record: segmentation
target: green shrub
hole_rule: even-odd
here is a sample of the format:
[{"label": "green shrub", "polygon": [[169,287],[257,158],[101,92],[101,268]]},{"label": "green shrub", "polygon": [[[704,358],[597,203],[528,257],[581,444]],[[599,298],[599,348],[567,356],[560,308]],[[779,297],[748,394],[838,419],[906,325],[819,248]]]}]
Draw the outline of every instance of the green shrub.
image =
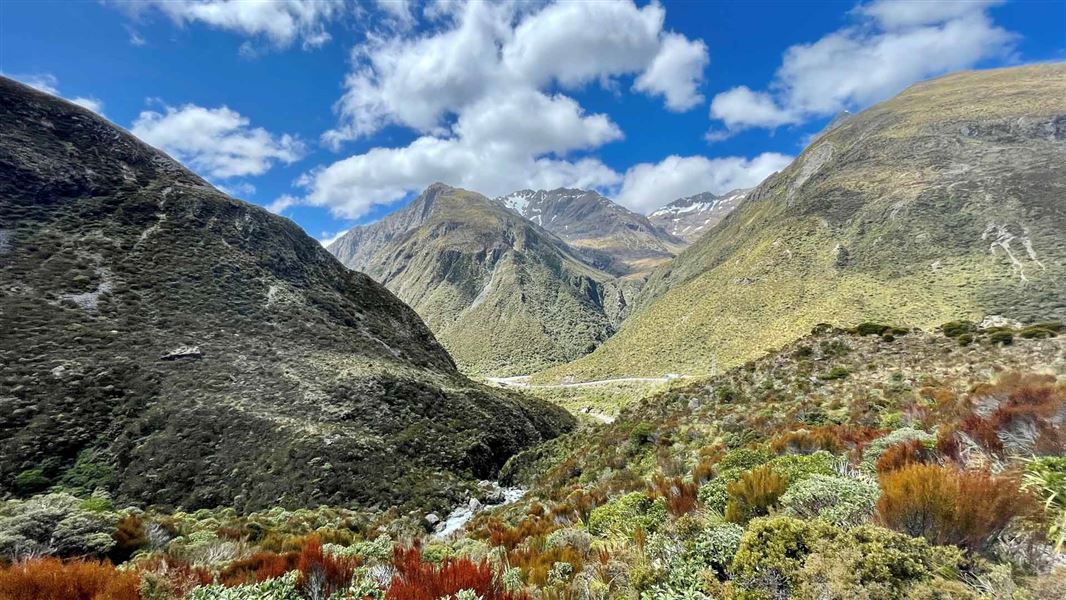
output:
[{"label": "green shrub", "polygon": [[82,501],[66,493],[53,493],[21,501],[17,500],[5,503],[0,511],[0,557],[17,560],[23,557],[46,554],[64,557],[73,556],[103,556],[116,544],[112,536],[119,518],[116,513],[89,511],[81,508]]},{"label": "green shrub", "polygon": [[1050,328],[1042,325],[1033,325],[1021,329],[1018,333],[1019,337],[1026,339],[1044,339],[1054,337],[1056,337],[1059,330]]},{"label": "green shrub", "polygon": [[107,490],[112,490],[116,484],[117,476],[113,467],[105,461],[102,454],[94,450],[89,449],[81,451],[78,455],[74,465],[65,472],[60,481],[61,485],[75,494],[83,495],[90,494],[99,488]]},{"label": "green shrub", "polygon": [[977,331],[977,327],[975,323],[968,321],[953,321],[943,324],[940,328],[943,334],[947,337],[955,338],[965,334],[971,334]]},{"label": "green shrub", "polygon": [[687,553],[686,561],[698,563],[704,568],[713,569],[720,576],[724,576],[735,555],[744,532],[743,527],[732,523],[713,523],[705,528],[694,541]]},{"label": "green shrub", "polygon": [[811,454],[805,455],[794,454],[777,457],[769,461],[765,465],[784,478],[789,485],[799,482],[813,475],[831,475],[835,473],[834,466],[834,458],[832,454],[824,450],[820,450]]},{"label": "green shrub", "polygon": [[43,491],[51,485],[51,480],[45,476],[42,469],[31,469],[20,472],[15,478],[15,486],[21,494],[31,494]]},{"label": "green shrub", "polygon": [[728,497],[725,513],[726,520],[735,523],[743,524],[758,516],[764,516],[779,504],[778,500],[787,488],[787,480],[768,466],[764,466],[754,470],[743,473],[740,479],[728,485],[727,489]]},{"label": "green shrub", "polygon": [[202,586],[195,588],[185,596],[185,600],[302,600],[302,596],[297,589],[298,580],[300,575],[299,571],[291,571],[277,578],[254,584],[249,584],[228,588],[221,585],[214,585]]},{"label": "green shrub", "polygon": [[666,521],[667,517],[665,498],[650,499],[644,492],[632,492],[595,509],[590,513],[588,527],[591,534],[599,536],[616,534],[630,537],[638,527],[647,532],[653,532]]},{"label": "green shrub", "polygon": [[654,437],[654,429],[650,424],[642,422],[634,426],[630,433],[630,441],[633,446],[640,447],[652,441]]},{"label": "green shrub", "polygon": [[727,453],[717,465],[719,472],[735,469],[748,470],[762,465],[771,460],[774,456],[773,452],[767,448],[738,448]]},{"label": "green shrub", "polygon": [[968,333],[962,334],[957,337],[957,341],[959,345],[964,347],[968,346],[972,344],[974,340],[973,334]]},{"label": "green shrub", "polygon": [[872,335],[882,335],[894,329],[893,327],[877,323],[869,322],[864,322],[855,327],[850,330],[851,333],[863,336]]},{"label": "green shrub", "polygon": [[999,330],[989,334],[989,340],[992,344],[1003,345],[1011,345],[1013,342],[1013,333],[1008,330]]},{"label": "green shrub", "polygon": [[818,375],[818,378],[824,381],[828,381],[844,379],[850,375],[850,372],[845,368],[841,366],[837,366],[832,368],[829,372]]},{"label": "green shrub", "polygon": [[820,540],[816,542],[816,550],[808,556],[799,576],[798,597],[809,598],[866,598],[872,600],[888,600],[910,597],[909,590],[914,584],[926,581],[941,573],[949,575],[956,571],[964,556],[957,549],[932,547],[924,539],[911,537],[874,526],[862,526],[850,530],[831,542]]},{"label": "green shrub", "polygon": [[728,500],[728,486],[737,480],[745,470],[738,468],[719,470],[718,475],[713,479],[699,488],[697,498],[704,509],[714,513],[724,513]]},{"label": "green shrub", "polygon": [[816,474],[790,486],[781,499],[781,504],[787,514],[805,519],[821,518],[838,527],[851,527],[867,521],[872,515],[874,507],[880,495],[880,488],[876,481],[865,479],[854,479],[820,474]]},{"label": "green shrub", "polygon": [[773,586],[782,586],[786,594],[798,584],[800,571],[808,556],[815,551],[820,543],[833,542],[842,534],[841,530],[821,521],[807,521],[785,516],[758,518],[749,523],[729,569],[741,587],[756,590]]}]

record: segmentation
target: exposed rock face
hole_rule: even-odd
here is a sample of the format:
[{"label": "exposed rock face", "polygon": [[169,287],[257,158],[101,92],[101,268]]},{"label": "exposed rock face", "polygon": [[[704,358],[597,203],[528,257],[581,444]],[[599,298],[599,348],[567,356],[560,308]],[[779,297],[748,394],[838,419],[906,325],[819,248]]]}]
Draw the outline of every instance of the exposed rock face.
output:
[{"label": "exposed rock face", "polygon": [[590,351],[612,334],[615,326],[604,305],[616,302],[617,289],[605,300],[604,284],[612,276],[585,263],[577,252],[553,234],[479,194],[436,183],[406,207],[374,224],[355,228],[328,247],[347,266],[367,273],[414,307],[465,370],[492,375],[522,374],[571,360]]},{"label": "exposed rock face", "polygon": [[1066,64],[1054,64],[954,74],[916,85],[892,99],[846,119],[824,132],[791,165],[750,192],[746,200],[712,231],[650,276],[622,330],[592,355],[551,374],[557,376],[597,377],[618,373],[705,373],[714,360],[720,368],[743,362],[801,336],[821,321],[852,325],[868,320],[928,328],[959,318],[979,321],[989,313],[1024,322],[1066,318],[1066,135]]},{"label": "exposed rock face", "polygon": [[617,275],[627,275],[644,272],[676,255],[686,244],[685,240],[676,237],[659,228],[646,217],[628,210],[593,191],[560,188],[553,190],[522,190],[496,199],[496,201],[553,233],[581,252],[586,262]]},{"label": "exposed rock face", "polygon": [[716,225],[743,201],[750,189],[736,189],[720,196],[707,192],[679,199],[651,213],[648,218],[653,224],[673,235],[692,243]]},{"label": "exposed rock face", "polygon": [[0,77],[0,357],[0,494],[19,492],[17,474],[38,468],[54,484],[91,473],[122,500],[193,508],[233,504],[239,509],[320,504],[450,506],[518,451],[566,429],[573,423],[567,414],[545,404],[482,387],[465,379],[416,313],[368,276],[346,269],[292,222],[220,193],[179,164],[91,112]]}]

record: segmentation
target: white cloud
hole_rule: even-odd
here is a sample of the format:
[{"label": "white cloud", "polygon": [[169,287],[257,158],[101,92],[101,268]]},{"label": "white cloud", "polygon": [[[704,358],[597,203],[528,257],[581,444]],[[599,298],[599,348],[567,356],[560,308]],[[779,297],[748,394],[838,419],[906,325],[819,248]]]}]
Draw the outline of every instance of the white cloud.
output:
[{"label": "white cloud", "polygon": [[738,188],[746,188],[755,186],[771,174],[784,168],[792,161],[792,157],[781,154],[768,152],[749,159],[739,157],[709,158],[698,156],[670,156],[658,163],[644,163],[636,165],[626,171],[620,190],[613,199],[636,212],[647,213],[676,199],[707,191],[719,194]]},{"label": "white cloud", "polygon": [[104,103],[99,99],[92,97],[84,97],[80,96],[72,98],[67,98],[60,94],[58,80],[54,75],[47,73],[38,73],[27,75],[11,75],[12,78],[43,92],[66,99],[75,104],[104,116],[103,109]]},{"label": "white cloud", "polygon": [[103,113],[103,102],[98,99],[91,97],[76,97],[69,100],[73,103],[92,111],[102,115]]},{"label": "white cloud", "polygon": [[448,123],[488,96],[501,97],[508,93],[545,89],[554,83],[570,89],[594,81],[608,82],[616,76],[637,75],[635,90],[652,95],[662,95],[671,110],[689,109],[703,100],[698,90],[707,61],[706,45],[663,30],[664,11],[656,2],[638,9],[631,0],[557,3],[535,10],[524,4],[475,2],[431,6],[427,10],[436,18],[445,20],[445,27],[420,36],[374,34],[353,52],[354,68],[345,81],[346,92],[337,103],[340,125],[322,136],[334,149],[347,140],[367,136],[392,123],[424,133],[444,134]]},{"label": "white cloud", "polygon": [[558,91],[595,83],[610,85],[619,77],[634,76],[634,91],[664,97],[668,109],[683,110],[703,101],[699,89],[707,59],[706,44],[663,30],[665,11],[657,2],[639,8],[630,0],[547,4],[437,2],[422,12],[440,25],[414,37],[403,33],[375,34],[353,52],[353,69],[345,81],[346,92],[336,105],[340,123],[322,139],[337,150],[344,141],[368,136],[391,124],[406,127],[422,135],[405,147],[373,149],[307,173],[300,181],[305,190],[302,198],[282,197],[274,205],[280,211],[297,202],[329,208],[335,215],[358,219],[374,206],[395,202],[439,180],[494,196],[523,188],[578,187],[608,189],[621,183],[623,176],[587,153],[624,137],[621,129],[605,114],[589,114],[574,99]]},{"label": "white cloud", "polygon": [[765,92],[756,92],[745,86],[738,86],[717,95],[713,98],[710,111],[713,117],[723,121],[727,128],[739,128],[747,126],[775,127],[781,125],[796,122],[797,117],[786,109],[779,107],[772,96]]},{"label": "white cloud", "polygon": [[169,153],[195,170],[209,177],[222,179],[266,173],[275,162],[292,163],[303,156],[303,144],[288,134],[276,136],[261,128],[252,128],[247,118],[224,106],[213,109],[187,104],[180,107],[165,106],[165,112],[142,111],[132,126],[132,133],[146,142]]},{"label": "white cloud", "polygon": [[[533,156],[519,147],[509,146],[502,142],[485,145],[473,145],[459,138],[445,138],[423,136],[404,148],[375,148],[366,153],[340,160],[327,167],[307,174],[301,181],[308,194],[299,202],[329,208],[333,214],[347,218],[357,218],[366,214],[375,205],[391,204],[438,181],[478,191],[490,196],[499,195],[527,187],[549,188],[562,187],[602,187],[614,184],[620,179],[616,173],[597,160],[588,158],[572,161]],[[289,207],[294,201],[285,198],[278,206]]]},{"label": "white cloud", "polygon": [[655,2],[639,10],[630,0],[611,2],[561,2],[553,4],[526,18],[514,29],[513,36],[503,47],[502,56],[505,67],[535,85],[545,85],[554,80],[566,87],[572,87],[601,78],[642,71],[657,54],[666,11]]},{"label": "white cloud", "polygon": [[668,34],[664,39],[660,50],[647,69],[636,81],[634,88],[650,95],[660,94],[665,97],[667,108],[676,111],[688,110],[703,102],[704,98],[698,91],[703,72],[708,62],[707,49],[702,40],[689,40],[678,34]]},{"label": "white cloud", "polygon": [[959,2],[892,2],[883,0],[859,6],[856,11],[861,23],[829,34],[814,43],[793,46],[787,50],[768,92],[757,92],[741,86],[715,96],[711,104],[711,117],[722,121],[730,130],[751,127],[774,127],[851,109],[861,108],[890,97],[914,82],[951,71],[971,67],[985,59],[1009,54],[1016,36],[993,24],[986,10],[995,2],[983,1]]},{"label": "white cloud", "polygon": [[18,75],[11,76],[15,79],[23,83],[40,91],[57,96],[61,96],[58,89],[58,79],[53,75],[44,73],[42,74]]},{"label": "white cloud", "polygon": [[856,13],[876,18],[885,29],[902,28],[939,23],[971,14],[991,6],[1002,4],[1004,0],[949,0],[927,1],[890,1],[881,0],[858,6],[855,10]]},{"label": "white cloud", "polygon": [[326,24],[343,13],[345,9],[344,0],[151,0],[121,1],[116,3],[133,14],[155,9],[164,14],[177,24],[201,23],[214,28],[235,32],[246,36],[265,39],[276,48],[286,48],[299,39],[305,48],[317,47],[331,39],[325,28]]},{"label": "white cloud", "polygon": [[327,247],[337,240],[350,230],[342,230],[334,233],[328,232],[322,232],[317,240],[323,247]]}]

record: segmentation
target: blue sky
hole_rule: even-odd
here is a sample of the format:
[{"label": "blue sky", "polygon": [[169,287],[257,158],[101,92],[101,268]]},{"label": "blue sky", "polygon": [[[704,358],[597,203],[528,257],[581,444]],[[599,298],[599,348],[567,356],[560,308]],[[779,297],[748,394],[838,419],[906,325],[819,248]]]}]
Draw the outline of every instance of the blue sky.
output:
[{"label": "blue sky", "polygon": [[90,107],[172,155],[231,194],[289,216],[320,240],[395,210],[436,179],[495,196],[526,187],[590,186],[643,213],[683,195],[752,185],[786,164],[839,110],[861,110],[914,82],[954,70],[1066,59],[1066,3],[1046,1],[892,2],[646,2],[616,1],[492,3],[322,0],[182,0],[125,2],[5,0],[0,5],[0,72]]}]

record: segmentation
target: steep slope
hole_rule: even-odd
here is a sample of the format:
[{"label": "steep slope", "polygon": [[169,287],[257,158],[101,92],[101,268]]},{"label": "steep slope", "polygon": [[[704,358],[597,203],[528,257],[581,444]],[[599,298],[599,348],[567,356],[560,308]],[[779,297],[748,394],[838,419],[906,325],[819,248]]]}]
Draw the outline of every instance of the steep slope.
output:
[{"label": "steep slope", "polygon": [[412,305],[465,370],[487,374],[519,374],[575,359],[592,350],[613,332],[611,317],[626,303],[619,287],[603,283],[612,277],[587,265],[562,240],[479,194],[435,183],[407,207],[372,225],[354,228],[328,247],[347,266],[367,273]]},{"label": "steep slope", "polygon": [[25,494],[73,480],[110,489],[122,501],[196,507],[231,505],[242,511],[270,506],[407,504],[438,506],[498,468],[510,454],[569,428],[571,418],[546,404],[484,388],[463,378],[416,313],[367,276],[347,270],[292,222],[224,195],[164,155],[87,110],[0,77],[0,340],[0,494]]},{"label": "steep slope", "polygon": [[717,227],[651,277],[623,329],[592,355],[545,376],[597,377],[611,374],[706,373],[713,363],[723,367],[750,359],[801,335],[818,322],[850,324],[873,319],[927,328],[957,318],[980,319],[990,313],[1024,321],[1066,317],[1066,125],[1066,65],[1057,64],[955,74],[913,86],[896,97],[851,117],[819,137],[789,167],[760,185]]},{"label": "steep slope", "polygon": [[592,191],[560,188],[548,191],[523,190],[495,199],[516,213],[534,222],[563,239],[571,246],[580,250],[585,260],[619,276],[645,272],[675,255],[686,245],[685,241],[667,233],[654,225],[644,216],[633,212]]},{"label": "steep slope", "polygon": [[693,242],[716,225],[745,198],[750,189],[738,189],[719,196],[706,192],[678,199],[653,212],[648,216],[648,220],[654,225],[676,237]]}]

